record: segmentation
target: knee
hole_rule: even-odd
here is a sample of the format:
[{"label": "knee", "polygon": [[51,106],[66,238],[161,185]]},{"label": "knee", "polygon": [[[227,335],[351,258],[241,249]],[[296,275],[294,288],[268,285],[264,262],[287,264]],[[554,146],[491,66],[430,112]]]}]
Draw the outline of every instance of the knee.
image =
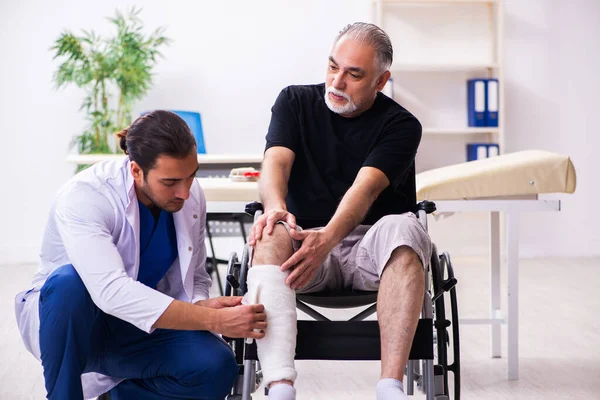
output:
[{"label": "knee", "polygon": [[261,239],[256,243],[252,263],[256,265],[270,264],[279,265],[287,260],[293,253],[292,239],[287,230],[286,227],[279,223],[275,225],[272,235],[267,235],[265,230],[262,235]]},{"label": "knee", "polygon": [[389,265],[400,269],[419,272],[423,272],[423,264],[418,254],[410,247],[406,245],[404,245],[397,248],[393,251],[391,255]]},{"label": "knee", "polygon": [[40,291],[40,302],[47,302],[52,299],[53,304],[60,306],[62,311],[66,312],[78,309],[87,306],[88,303],[91,303],[91,298],[85,286],[80,277],[72,265],[68,264],[58,268],[50,274]]},{"label": "knee", "polygon": [[228,394],[235,383],[239,372],[238,366],[232,351],[226,348],[221,353],[219,357],[214,359],[214,362],[211,369],[211,374],[214,378],[213,392],[214,398],[223,398]]},{"label": "knee", "polygon": [[[185,359],[183,359],[177,369],[180,371],[176,376],[180,385],[191,388],[196,388],[204,393],[207,398],[223,398],[229,393],[235,382],[238,376],[238,366],[233,353],[227,345],[219,341],[220,342],[211,344],[210,348],[205,347],[198,349],[198,353],[193,351],[185,355]],[[211,335],[210,333],[202,332]]]},{"label": "knee", "polygon": [[393,251],[391,256],[383,271],[381,278],[382,283],[387,282],[399,284],[406,288],[410,287],[424,289],[425,272],[420,258],[414,250],[407,246],[400,246]]}]

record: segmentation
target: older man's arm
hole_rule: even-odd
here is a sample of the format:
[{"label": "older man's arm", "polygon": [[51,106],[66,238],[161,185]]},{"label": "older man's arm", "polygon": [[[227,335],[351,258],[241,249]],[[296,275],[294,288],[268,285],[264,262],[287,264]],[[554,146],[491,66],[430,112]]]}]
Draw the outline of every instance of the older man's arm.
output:
[{"label": "older man's arm", "polygon": [[359,172],[353,184],[345,194],[330,222],[322,230],[311,230],[297,231],[293,229],[289,232],[293,238],[303,242],[302,247],[282,265],[280,269],[285,270],[294,266],[293,270],[285,282],[294,289],[303,287],[309,282],[318,267],[334,247],[364,219],[368,211],[381,192],[388,186],[390,182],[384,173],[375,167],[362,167]]}]

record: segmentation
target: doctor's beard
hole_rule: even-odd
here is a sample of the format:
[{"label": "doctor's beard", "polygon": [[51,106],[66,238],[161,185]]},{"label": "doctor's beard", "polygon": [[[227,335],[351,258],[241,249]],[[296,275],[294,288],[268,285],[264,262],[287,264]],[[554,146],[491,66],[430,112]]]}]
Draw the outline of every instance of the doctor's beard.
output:
[{"label": "doctor's beard", "polygon": [[160,201],[154,193],[148,184],[145,179],[142,187],[142,191],[147,198],[151,201],[154,206],[171,213],[179,212],[183,207],[184,203],[184,199],[175,198],[170,200],[166,202]]}]

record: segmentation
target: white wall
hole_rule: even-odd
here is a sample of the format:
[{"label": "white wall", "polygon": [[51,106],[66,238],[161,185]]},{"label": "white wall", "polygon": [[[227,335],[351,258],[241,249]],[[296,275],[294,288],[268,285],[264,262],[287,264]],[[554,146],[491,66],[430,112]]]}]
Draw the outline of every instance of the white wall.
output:
[{"label": "white wall", "polygon": [[[329,49],[335,35],[346,23],[371,19],[370,0],[253,1],[200,2],[147,0],[134,3],[145,8],[141,15],[148,29],[164,25],[174,43],[163,51],[165,56],[156,69],[155,85],[146,99],[136,106],[135,112],[156,108],[195,109],[202,113],[208,152],[248,153],[261,151],[273,101],[281,88],[287,85],[322,81]],[[563,196],[563,212],[529,216],[523,220],[522,255],[600,255],[597,214],[590,212],[600,194],[596,175],[600,170],[591,149],[600,147],[600,140],[591,125],[598,105],[600,54],[595,38],[600,37],[600,3],[593,0],[560,1],[507,0],[505,16],[506,130],[508,151],[539,147],[572,155],[578,174],[578,190],[574,196]],[[0,2],[0,124],[1,146],[0,170],[4,172],[1,188],[0,263],[35,261],[49,203],[56,189],[73,174],[74,167],[65,163],[69,140],[85,125],[82,114],[77,113],[83,94],[77,89],[53,90],[51,78],[57,64],[52,61],[49,47],[63,29],[93,29],[102,34],[110,30],[103,17],[113,15],[114,8],[130,6],[117,1],[30,1]],[[463,230],[463,234],[436,238],[458,253],[479,253],[485,251],[485,220],[478,217],[467,226],[460,223],[470,219],[450,219],[441,223]]]},{"label": "white wall", "polygon": [[600,3],[596,0],[563,0],[557,1],[535,0],[509,0],[506,9],[506,37],[505,48],[506,70],[506,114],[507,146],[510,151],[534,147],[570,155],[577,171],[577,189],[575,194],[556,196],[562,200],[563,212],[528,215],[523,219],[522,236],[523,253],[536,256],[551,255],[600,255],[600,241],[598,203],[600,196],[600,131],[596,125],[600,101]]},{"label": "white wall", "polygon": [[[136,112],[158,108],[201,110],[207,150],[212,153],[262,153],[272,105],[281,88],[292,83],[311,83],[323,80],[330,47],[334,37],[345,24],[363,19],[370,11],[369,1],[248,1],[240,0],[195,2],[178,0],[162,1],[149,0],[132,3],[144,8],[141,15],[148,29],[165,25],[173,43],[163,51],[165,57],[157,67],[154,87],[145,100],[135,107]],[[0,171],[4,172],[1,188],[0,263],[36,260],[39,245],[50,201],[57,188],[72,175],[74,167],[65,163],[70,138],[84,127],[83,115],[77,113],[83,93],[76,89],[53,91],[51,79],[56,66],[49,48],[63,29],[92,29],[100,33],[112,31],[103,17],[112,16],[117,6],[126,9],[132,5],[115,0],[95,1],[30,1],[0,2],[0,120],[1,144]]]},{"label": "white wall", "polygon": [[[542,149],[569,155],[575,165],[577,176],[577,189],[574,195],[546,195],[545,198],[559,198],[562,202],[562,211],[522,214],[520,253],[522,257],[558,256],[591,256],[600,254],[600,217],[597,204],[600,193],[600,157],[593,153],[600,148],[600,134],[595,125],[600,104],[600,42],[600,3],[596,0],[505,0],[504,39],[506,152],[528,149]],[[487,254],[487,215],[474,213],[460,215],[432,224],[431,229],[439,245],[455,254]],[[438,139],[434,142],[426,138],[424,142],[433,144],[431,148],[423,150],[430,157],[443,149]],[[450,140],[452,147],[460,151],[456,141]]]}]

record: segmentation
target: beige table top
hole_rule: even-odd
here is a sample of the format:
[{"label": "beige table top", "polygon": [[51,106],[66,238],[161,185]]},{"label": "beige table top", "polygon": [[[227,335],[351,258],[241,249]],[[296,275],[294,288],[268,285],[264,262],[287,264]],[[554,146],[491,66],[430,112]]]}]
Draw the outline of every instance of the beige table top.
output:
[{"label": "beige table top", "polygon": [[[204,165],[237,164],[260,164],[263,158],[261,154],[198,154],[198,160],[199,164]],[[71,154],[67,156],[67,162],[84,165],[87,164],[92,164],[107,160],[119,160],[124,159],[125,155],[123,154]]]}]

